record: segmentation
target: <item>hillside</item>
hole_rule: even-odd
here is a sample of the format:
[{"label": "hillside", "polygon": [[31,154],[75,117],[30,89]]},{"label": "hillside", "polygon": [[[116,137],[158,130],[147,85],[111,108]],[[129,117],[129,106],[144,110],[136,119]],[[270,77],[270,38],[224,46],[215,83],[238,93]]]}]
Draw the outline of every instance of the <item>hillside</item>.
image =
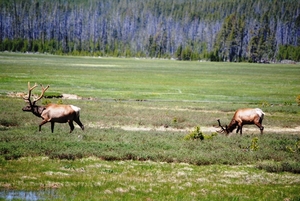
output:
[{"label": "hillside", "polygon": [[102,56],[152,57],[165,58],[173,57],[184,60],[196,60],[204,58],[219,61],[246,61],[257,62],[263,60],[285,59],[300,60],[300,2],[296,0],[212,0],[145,0],[141,1],[129,0],[104,0],[100,1],[92,0],[69,0],[65,1],[57,0],[48,1],[44,0],[0,0],[0,51],[18,51],[47,52],[57,54],[87,55]]}]

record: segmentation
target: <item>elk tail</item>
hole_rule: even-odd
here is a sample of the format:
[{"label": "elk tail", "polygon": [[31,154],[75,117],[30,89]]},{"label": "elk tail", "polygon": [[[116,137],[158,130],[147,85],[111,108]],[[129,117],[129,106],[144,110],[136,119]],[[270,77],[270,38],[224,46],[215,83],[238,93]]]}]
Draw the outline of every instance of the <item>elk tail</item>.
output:
[{"label": "elk tail", "polygon": [[72,109],[76,112],[76,116],[79,117],[79,115],[81,108],[78,107],[73,105],[70,105]]},{"label": "elk tail", "polygon": [[262,121],[263,119],[265,114],[261,109],[257,108],[256,107],[256,112],[259,116],[261,119]]}]

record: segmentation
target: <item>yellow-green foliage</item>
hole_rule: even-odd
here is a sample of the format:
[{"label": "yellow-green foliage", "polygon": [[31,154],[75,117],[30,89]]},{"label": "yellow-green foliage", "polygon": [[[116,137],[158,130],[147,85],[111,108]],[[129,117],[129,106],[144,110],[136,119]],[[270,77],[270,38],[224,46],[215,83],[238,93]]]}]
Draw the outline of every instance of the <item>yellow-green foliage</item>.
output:
[{"label": "yellow-green foliage", "polygon": [[[49,99],[43,99],[42,104],[43,105],[48,105],[49,104],[53,102]],[[57,99],[57,102],[55,103],[59,104],[63,104],[63,103],[62,99]]]},{"label": "yellow-green foliage", "polygon": [[196,125],[195,129],[184,137],[185,140],[195,140],[199,139],[202,140],[207,139],[211,139],[218,134],[216,133],[212,133],[209,135],[203,134],[203,133],[198,125],[197,127]]},{"label": "yellow-green foliage", "polygon": [[47,99],[43,99],[42,104],[43,105],[47,105],[53,102],[50,101],[52,100]]},{"label": "yellow-green foliage", "polygon": [[196,126],[195,129],[184,137],[185,140],[195,140],[197,139],[204,140],[204,136],[202,132],[203,131],[201,131],[199,126]]},{"label": "yellow-green foliage", "polygon": [[250,149],[250,150],[255,151],[257,151],[259,149],[258,142],[258,137],[254,137],[251,142]]},{"label": "yellow-green foliage", "polygon": [[63,103],[62,99],[58,99],[57,104],[63,104]]},{"label": "yellow-green foliage", "polygon": [[286,145],[286,150],[291,153],[300,152],[300,140],[298,140],[295,144],[295,149],[291,148],[293,147],[287,146]]},{"label": "yellow-green foliage", "polygon": [[296,98],[296,103],[297,101],[298,106],[300,106],[300,93]]}]

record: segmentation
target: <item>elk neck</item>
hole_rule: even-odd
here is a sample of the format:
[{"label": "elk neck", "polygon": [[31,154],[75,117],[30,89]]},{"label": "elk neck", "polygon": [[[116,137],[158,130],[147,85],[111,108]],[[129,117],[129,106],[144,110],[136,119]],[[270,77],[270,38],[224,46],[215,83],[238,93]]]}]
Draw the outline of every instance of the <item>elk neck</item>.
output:
[{"label": "elk neck", "polygon": [[41,115],[46,108],[45,106],[36,106],[35,108],[34,106],[33,113],[33,114],[39,117],[41,117]]},{"label": "elk neck", "polygon": [[237,126],[237,122],[233,119],[230,123],[226,128],[226,129],[229,133],[233,131],[236,127]]},{"label": "elk neck", "polygon": [[40,117],[41,117],[41,115],[46,108],[45,106],[41,106],[33,105],[35,106],[27,107],[23,108],[23,112],[24,111],[32,112],[35,116]]}]

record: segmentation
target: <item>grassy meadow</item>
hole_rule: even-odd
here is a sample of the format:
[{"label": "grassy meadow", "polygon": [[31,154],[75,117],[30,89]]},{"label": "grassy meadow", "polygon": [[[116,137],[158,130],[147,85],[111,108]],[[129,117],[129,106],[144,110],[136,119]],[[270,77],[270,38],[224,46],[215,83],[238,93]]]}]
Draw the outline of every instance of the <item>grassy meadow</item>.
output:
[{"label": "grassy meadow", "polygon": [[273,64],[267,65],[243,63],[182,62],[166,60],[136,59],[95,58],[87,57],[60,57],[48,55],[8,54],[0,53],[1,65],[1,94],[11,91],[17,92],[22,91],[26,92],[28,81],[40,83],[51,86],[51,91],[54,92],[76,94],[86,98],[91,97],[99,99],[151,100],[170,101],[214,102],[247,103],[259,104],[265,102],[272,104],[295,103],[295,98],[299,93],[299,65],[283,65]]},{"label": "grassy meadow", "polygon": [[[300,65],[194,62],[125,58],[67,57],[39,54],[0,53],[0,200],[7,198],[9,193],[24,194],[48,200],[247,200],[299,200],[300,182],[300,108],[295,99],[300,93]],[[21,110],[25,103],[21,97],[16,97],[17,93],[27,93],[27,81],[50,86],[46,94],[75,94],[81,99],[43,99],[38,104],[55,103],[73,104],[81,108],[81,120],[85,127],[85,132],[77,126],[71,135],[67,124],[55,124],[54,133],[51,133],[50,124],[45,124],[38,133],[38,124],[42,120]],[[228,124],[235,110],[244,107],[260,107],[266,114],[263,123],[264,135],[260,135],[259,129],[252,125],[244,126],[242,137],[233,133],[228,137],[215,133],[218,129],[216,120],[220,117],[222,124]],[[184,140],[185,136],[194,131],[196,126],[200,127],[201,133],[205,136],[204,140]],[[40,94],[40,87],[33,92]]]}]

